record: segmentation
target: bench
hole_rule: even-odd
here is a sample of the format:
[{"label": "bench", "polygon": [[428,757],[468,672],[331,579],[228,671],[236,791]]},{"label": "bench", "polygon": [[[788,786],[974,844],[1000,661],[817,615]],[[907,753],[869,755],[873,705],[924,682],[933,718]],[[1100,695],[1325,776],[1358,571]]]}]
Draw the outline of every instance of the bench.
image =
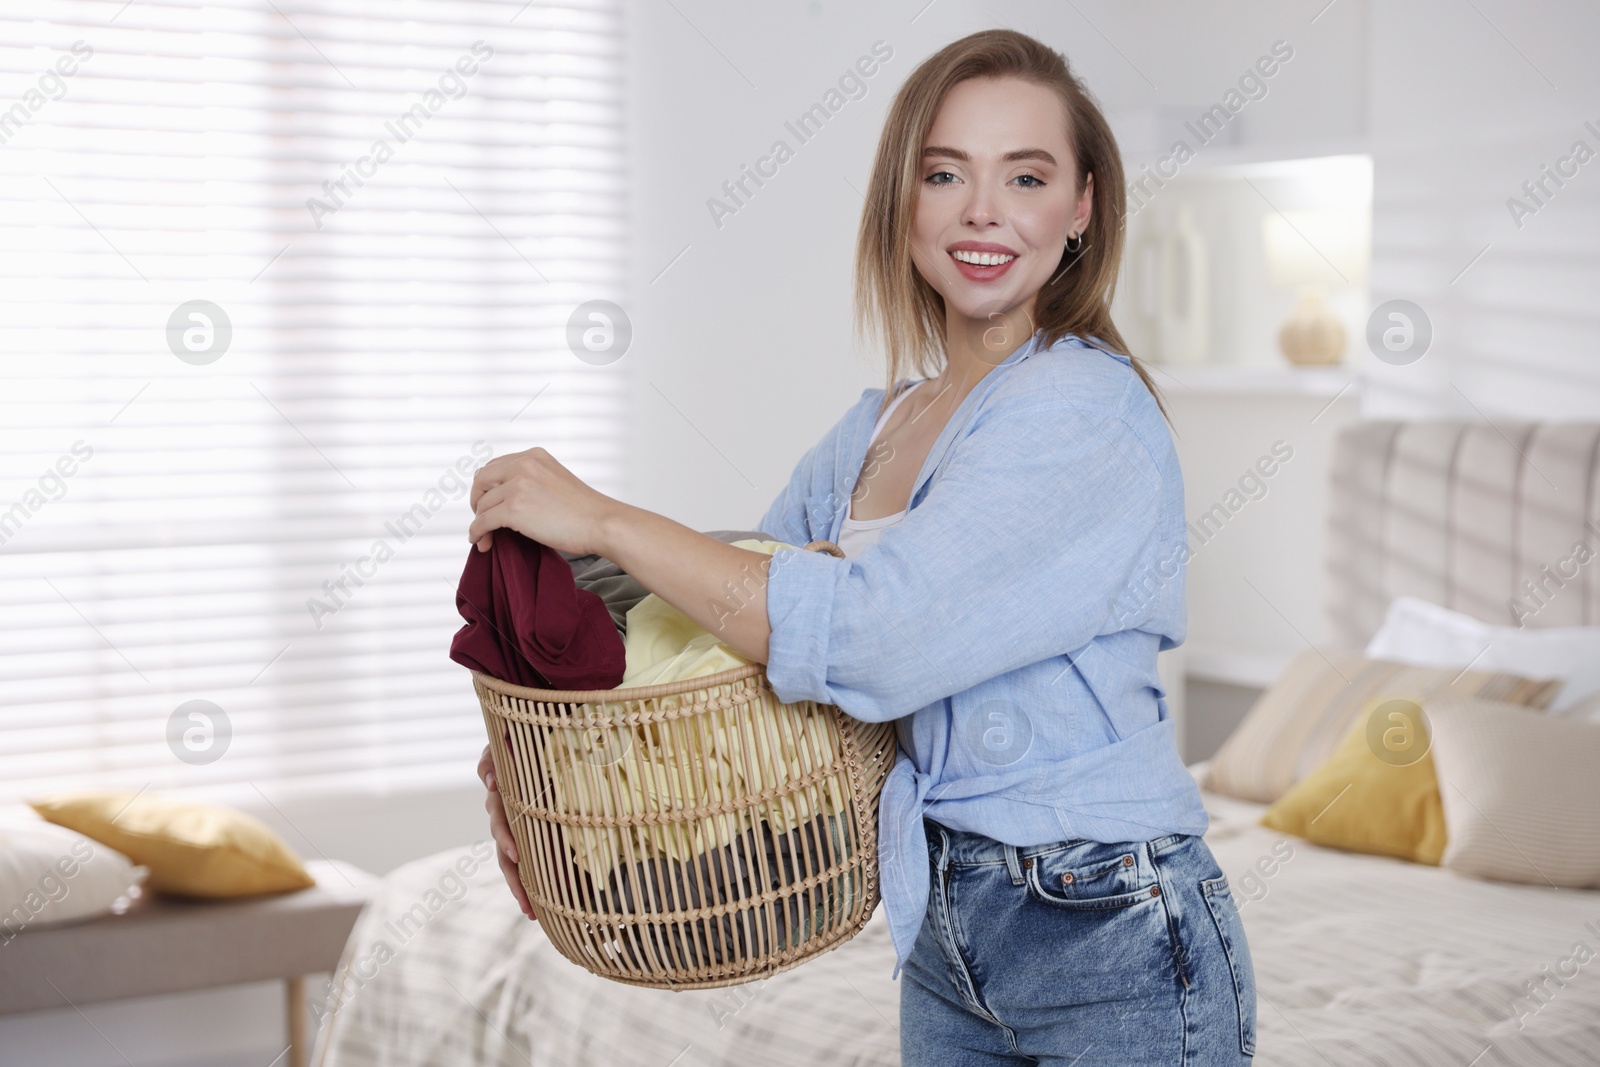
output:
[{"label": "bench", "polygon": [[309,1048],[306,1024],[304,976],[334,971],[352,927],[379,879],[355,866],[336,861],[309,861],[304,865],[318,884],[300,891],[239,899],[191,900],[141,892],[124,911],[74,923],[21,930],[5,947],[4,967],[0,967],[0,1014],[72,1007],[118,999],[187,992],[272,979],[285,982],[287,1018],[285,1056],[277,1062],[304,1067]]}]

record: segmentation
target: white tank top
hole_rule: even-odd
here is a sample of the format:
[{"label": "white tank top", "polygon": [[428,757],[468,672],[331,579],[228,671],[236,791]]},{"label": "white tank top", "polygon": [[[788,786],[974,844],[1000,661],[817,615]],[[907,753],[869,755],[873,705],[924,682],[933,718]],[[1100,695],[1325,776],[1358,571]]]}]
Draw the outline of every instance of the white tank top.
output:
[{"label": "white tank top", "polygon": [[[894,514],[875,519],[859,520],[849,517],[848,509],[853,505],[847,505],[847,513],[842,524],[837,543],[848,559],[858,557],[867,546],[876,542],[884,530],[901,522],[909,509],[904,509]],[[896,396],[878,419],[868,443],[868,453],[894,409],[922,382],[918,382],[903,390]]]}]

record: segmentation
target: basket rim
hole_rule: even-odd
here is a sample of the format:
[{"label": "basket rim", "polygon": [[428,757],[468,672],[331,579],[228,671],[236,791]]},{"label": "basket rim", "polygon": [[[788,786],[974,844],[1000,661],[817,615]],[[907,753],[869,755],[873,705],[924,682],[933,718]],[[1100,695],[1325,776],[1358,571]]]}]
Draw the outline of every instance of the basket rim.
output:
[{"label": "basket rim", "polygon": [[534,688],[517,685],[469,668],[474,679],[488,689],[513,698],[550,703],[614,703],[627,700],[640,700],[687,693],[724,684],[737,682],[759,675],[764,676],[765,664],[752,663],[715,673],[656,685],[584,690],[558,690]]}]

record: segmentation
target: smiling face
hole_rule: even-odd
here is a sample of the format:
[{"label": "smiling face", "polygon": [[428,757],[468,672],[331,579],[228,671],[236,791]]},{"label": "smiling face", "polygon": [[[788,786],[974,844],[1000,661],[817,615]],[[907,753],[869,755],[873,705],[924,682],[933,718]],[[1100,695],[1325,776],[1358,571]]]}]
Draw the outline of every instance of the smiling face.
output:
[{"label": "smiling face", "polygon": [[1082,236],[1090,215],[1094,177],[1090,175],[1081,194],[1074,188],[1076,165],[1067,137],[1067,118],[1061,98],[1044,86],[1009,77],[967,79],[949,90],[923,143],[918,197],[911,235],[913,261],[920,274],[945,300],[948,343],[956,343],[956,330],[966,322],[986,323],[996,314],[1021,309],[1031,334],[1032,310],[1038,292],[1059,268],[1068,235]]}]

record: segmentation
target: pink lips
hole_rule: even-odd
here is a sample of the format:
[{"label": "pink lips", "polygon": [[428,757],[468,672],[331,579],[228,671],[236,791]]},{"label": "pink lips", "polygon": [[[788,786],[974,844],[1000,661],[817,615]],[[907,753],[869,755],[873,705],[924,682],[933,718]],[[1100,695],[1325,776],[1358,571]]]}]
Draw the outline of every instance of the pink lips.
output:
[{"label": "pink lips", "polygon": [[1001,244],[968,240],[964,240],[948,246],[947,252],[961,251],[986,252],[1013,255],[1017,255],[1016,251]]},{"label": "pink lips", "polygon": [[[988,281],[997,279],[1004,275],[1018,259],[1014,258],[1004,263],[986,266],[970,264],[957,259],[952,255],[952,260],[963,276],[973,281]],[[947,254],[959,251],[985,252],[1018,256],[1015,251],[1006,246],[994,243],[974,241],[960,241],[948,247]]]}]

